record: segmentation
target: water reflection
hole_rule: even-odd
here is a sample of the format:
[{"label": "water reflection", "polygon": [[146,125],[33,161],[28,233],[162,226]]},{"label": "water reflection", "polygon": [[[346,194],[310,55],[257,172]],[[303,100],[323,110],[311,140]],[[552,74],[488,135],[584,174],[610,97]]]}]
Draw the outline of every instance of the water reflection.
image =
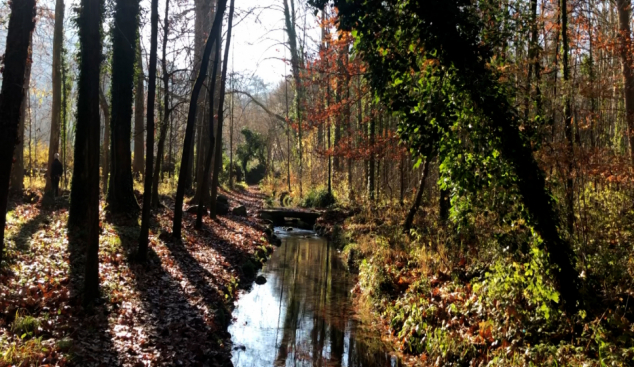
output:
[{"label": "water reflection", "polygon": [[314,237],[311,231],[297,230],[280,234],[283,244],[273,255],[261,273],[268,281],[262,285],[254,285],[250,292],[241,296],[234,312],[235,322],[229,327],[234,347],[232,362],[236,367],[269,366],[345,366],[354,367],[367,366],[372,367],[397,366],[398,362],[387,353],[369,343],[373,339],[361,335],[359,324],[352,319],[349,295],[353,279],[349,276],[336,251],[323,239]]}]

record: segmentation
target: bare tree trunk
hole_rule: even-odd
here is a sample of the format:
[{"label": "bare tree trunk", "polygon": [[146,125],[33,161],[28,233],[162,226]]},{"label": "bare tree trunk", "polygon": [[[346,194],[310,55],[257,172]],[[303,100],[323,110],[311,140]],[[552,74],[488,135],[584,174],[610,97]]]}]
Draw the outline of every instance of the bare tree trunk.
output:
[{"label": "bare tree trunk", "polygon": [[569,48],[568,33],[568,17],[567,0],[561,0],[561,6],[560,10],[561,14],[562,55],[564,90],[564,110],[563,108],[565,133],[568,151],[568,166],[566,182],[566,222],[568,231],[572,236],[574,228],[574,182],[572,176],[574,167],[573,163],[574,155],[573,129],[571,105],[570,92],[569,90],[570,86]]},{"label": "bare tree trunk", "polygon": [[620,45],[619,49],[622,63],[622,70],[624,85],[624,96],[630,148],[631,159],[634,165],[634,74],[633,68],[631,29],[630,25],[631,17],[631,1],[627,0],[617,0],[617,4],[619,21],[619,35]]},{"label": "bare tree trunk", "polygon": [[299,184],[300,198],[303,197],[302,179],[303,169],[303,157],[302,134],[302,117],[301,100],[303,96],[303,91],[300,74],[300,53],[297,43],[297,37],[295,16],[294,9],[294,0],[290,0],[291,7],[289,9],[288,0],[284,0],[284,5],[285,26],[288,37],[289,46],[291,54],[291,62],[292,70],[295,82],[296,92],[295,99],[297,119],[298,133],[299,170],[298,174]]},{"label": "bare tree trunk", "polygon": [[52,81],[52,99],[51,118],[50,135],[48,157],[45,192],[51,190],[51,178],[50,174],[52,164],[55,159],[55,155],[59,150],[60,137],[61,103],[62,82],[61,73],[61,57],[63,40],[64,4],[64,0],[56,0],[54,32],[53,39]]},{"label": "bare tree trunk", "polygon": [[404,233],[409,233],[411,229],[415,215],[421,205],[425,184],[428,175],[430,158],[426,158],[423,166],[423,170],[420,181],[417,193],[414,201],[409,211],[403,226]]},{"label": "bare tree trunk", "polygon": [[134,147],[133,170],[135,176],[138,177],[143,173],[144,167],[144,125],[143,120],[145,115],[144,106],[144,99],[145,95],[144,86],[143,60],[141,54],[140,37],[137,38],[136,53],[136,69],[137,73],[136,77],[135,94],[134,121]]},{"label": "bare tree trunk", "polygon": [[[213,125],[214,117],[214,109],[213,111],[215,92],[215,82],[210,83],[210,90],[208,95],[209,99],[209,105],[212,106],[208,117],[209,121],[208,135],[209,141],[209,148],[206,154],[204,165],[204,169],[201,178],[201,187],[207,187],[209,183],[209,179],[215,147],[216,141],[214,134],[214,129]],[[196,229],[202,229],[202,219],[204,214],[205,198],[204,194],[199,196],[198,200],[197,217],[195,225]],[[221,42],[221,30],[220,28],[214,42],[216,46],[215,55],[214,57],[216,61],[220,58]],[[219,64],[214,62],[211,80],[216,81]],[[212,205],[215,207],[215,199]],[[214,209],[212,213],[216,213]]]},{"label": "bare tree trunk", "polygon": [[169,74],[167,70],[167,45],[169,30],[169,0],[166,0],[163,33],[162,67],[163,71],[164,103],[164,115],[160,130],[156,161],[153,178],[152,189],[152,198],[151,202],[154,209],[158,208],[159,202],[158,190],[159,182],[159,173],[160,175],[162,161],[169,122],[170,111],[169,104]]},{"label": "bare tree trunk", "polygon": [[156,83],[157,56],[158,40],[158,23],[159,19],[158,10],[158,0],[152,0],[151,5],[151,35],[150,56],[148,72],[149,79],[148,88],[147,113],[147,154],[145,166],[144,189],[142,211],[142,220],[140,232],[137,259],[141,262],[146,262],[149,240],[149,226],[152,188],[152,175],[154,152],[153,153],[154,139],[154,123],[155,111]]},{"label": "bare tree trunk", "polygon": [[91,303],[99,294],[99,155],[100,131],[99,98],[100,70],[102,55],[102,5],[100,0],[82,0],[77,21],[80,45],[80,66],[78,86],[77,115],[74,170],[71,188],[71,198],[69,214],[69,227],[85,229],[86,233],[85,243],[86,253],[84,288],[84,303]]},{"label": "bare tree trunk", "polygon": [[2,261],[4,242],[4,232],[6,221],[6,212],[7,208],[9,183],[14,151],[18,138],[18,129],[20,121],[20,114],[21,106],[24,95],[24,83],[30,41],[35,22],[35,0],[24,0],[19,2],[15,1],[10,3],[11,13],[9,21],[4,60],[4,68],[2,72],[3,83],[0,92],[0,137],[0,265]]},{"label": "bare tree trunk", "polygon": [[[133,189],[131,149],[132,108],[135,64],[137,54],[135,48],[138,30],[139,0],[117,0],[115,5],[114,22],[115,29],[112,33],[112,70],[111,93],[111,169],[107,197],[108,211],[115,214],[136,214],[140,210]],[[148,152],[153,149],[153,145],[148,145]]]},{"label": "bare tree trunk", "polygon": [[219,31],[226,6],[226,0],[219,0],[214,22],[205,46],[198,76],[194,85],[190,102],[186,127],[183,152],[181,162],[181,166],[175,202],[173,229],[173,237],[180,239],[181,235],[182,210],[185,188],[187,181],[187,167],[191,160],[190,147],[193,140],[193,134],[198,98],[204,82],[206,78],[211,50],[213,45],[213,36]]},{"label": "bare tree trunk", "polygon": [[15,161],[13,165],[11,173],[10,186],[11,192],[18,193],[22,193],[24,186],[24,136],[28,102],[30,95],[30,85],[32,61],[32,33],[29,41],[29,45],[24,84],[25,95],[21,103],[20,110],[20,117],[18,129],[18,142],[16,146],[14,155]]},{"label": "bare tree trunk", "polygon": [[109,161],[110,153],[109,146],[110,148],[110,111],[107,99],[101,87],[100,88],[99,93],[101,109],[104,115],[104,121],[105,127],[104,132],[102,166],[103,164],[102,179],[102,183],[104,195],[105,196],[107,192],[110,163]]},{"label": "bare tree trunk", "polygon": [[226,85],[226,79],[230,47],[234,10],[234,4],[235,0],[231,0],[228,22],[227,37],[225,48],[219,94],[218,115],[218,124],[216,142],[214,172],[212,184],[212,192],[210,214],[212,218],[215,218],[216,212],[216,203],[219,179],[222,163],[222,137],[224,114],[224,104]]}]

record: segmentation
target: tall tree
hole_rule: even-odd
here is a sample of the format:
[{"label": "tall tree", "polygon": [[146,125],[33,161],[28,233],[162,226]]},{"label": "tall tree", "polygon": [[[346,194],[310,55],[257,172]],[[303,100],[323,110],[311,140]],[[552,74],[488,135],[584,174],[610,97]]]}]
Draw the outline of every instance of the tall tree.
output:
[{"label": "tall tree", "polygon": [[219,0],[213,25],[208,37],[205,47],[198,76],[193,88],[189,106],[181,164],[177,191],[175,201],[173,229],[173,236],[180,239],[181,235],[182,215],[184,194],[187,182],[187,166],[190,162],[191,156],[189,147],[191,146],[193,139],[193,133],[197,107],[198,98],[204,82],[206,78],[210,55],[213,45],[214,35],[220,28],[226,7],[226,0]]},{"label": "tall tree", "polygon": [[169,96],[170,92],[169,87],[169,81],[170,75],[167,69],[167,44],[169,32],[169,0],[165,0],[165,13],[163,31],[162,54],[162,78],[164,91],[163,96],[164,100],[163,107],[164,112],[160,127],[159,140],[157,150],[156,161],[153,175],[152,192],[152,198],[151,202],[153,208],[158,208],[159,202],[158,188],[159,184],[159,179],[167,134],[170,118],[171,110],[169,106]]},{"label": "tall tree", "polygon": [[107,97],[100,86],[100,106],[103,113],[105,126],[104,131],[103,147],[102,170],[102,188],[105,196],[107,193],[110,164],[110,109],[108,104]]},{"label": "tall tree", "polygon": [[4,244],[4,234],[10,176],[14,151],[18,138],[18,129],[20,118],[21,104],[25,93],[24,84],[31,36],[35,23],[35,0],[24,0],[10,2],[11,15],[9,21],[4,60],[4,68],[2,72],[2,86],[0,90],[0,142],[0,265],[2,261]]},{"label": "tall tree", "polygon": [[158,10],[158,0],[152,0],[151,5],[151,29],[150,56],[148,72],[149,81],[148,86],[147,113],[147,153],[145,165],[144,190],[142,212],[142,222],[140,231],[139,242],[137,257],[139,261],[143,262],[147,259],[147,255],[149,239],[149,229],[150,211],[152,188],[152,174],[154,155],[153,149],[154,143],[154,115],[156,91],[157,50],[158,48],[158,23],[159,19]]},{"label": "tall tree", "polygon": [[568,11],[567,0],[561,0],[560,6],[561,22],[562,54],[562,62],[564,89],[563,107],[564,127],[564,131],[566,139],[568,159],[566,185],[566,225],[569,233],[572,234],[574,225],[574,182],[572,176],[574,153],[574,149],[572,112],[570,92],[570,67],[569,62],[570,46],[568,34]]},{"label": "tall tree", "polygon": [[294,0],[283,0],[283,7],[285,22],[285,28],[288,38],[288,43],[291,55],[291,66],[296,90],[295,97],[296,121],[298,132],[298,144],[299,166],[299,173],[298,171],[300,197],[303,196],[302,184],[303,164],[302,129],[302,114],[301,103],[303,95],[302,83],[300,74],[301,70],[301,57],[298,42],[296,21]]},{"label": "tall tree", "polygon": [[[212,159],[214,156],[214,149],[216,142],[214,134],[214,118],[213,107],[208,117],[208,136],[209,144],[204,163],[204,169],[200,179],[200,187],[208,187],[209,177],[212,164]],[[199,195],[198,200],[197,217],[195,225],[196,229],[202,229],[202,220],[204,213],[205,199],[205,195]],[[221,43],[221,29],[219,28],[218,33],[215,37],[215,58],[217,61],[220,57]],[[215,83],[210,83],[210,89],[208,95],[210,106],[214,105],[214,99],[217,92],[215,89]],[[216,80],[219,64],[214,62],[211,79],[212,81]],[[213,205],[215,208],[215,199]],[[211,209],[213,213],[215,210]]]},{"label": "tall tree", "polygon": [[98,257],[99,241],[99,162],[100,128],[99,99],[100,71],[102,56],[102,30],[103,4],[101,0],[81,0],[77,21],[80,47],[80,57],[77,108],[77,119],[75,133],[74,167],[71,188],[71,201],[69,213],[69,226],[85,229],[86,257],[84,291],[84,302],[90,302],[99,295],[99,261]]},{"label": "tall tree", "polygon": [[630,154],[634,165],[634,74],[633,65],[634,59],[632,55],[632,43],[631,28],[630,24],[631,20],[631,11],[632,7],[631,0],[616,0],[619,22],[619,49],[622,65],[622,71],[624,87],[624,98],[629,141],[630,145]]},{"label": "tall tree", "polygon": [[[136,48],[138,33],[139,9],[139,0],[117,0],[115,5],[114,26],[112,33],[112,45],[113,49],[112,62],[111,103],[111,156],[110,160],[111,170],[108,188],[107,202],[109,211],[114,214],[137,213],[139,209],[133,190],[131,151],[132,108],[135,64],[137,54]],[[153,148],[148,145],[148,151]]]},{"label": "tall tree", "polygon": [[228,22],[227,39],[225,46],[219,96],[219,104],[217,114],[217,127],[214,168],[212,185],[210,214],[212,218],[216,218],[216,205],[219,179],[219,175],[221,171],[222,163],[222,142],[224,113],[224,104],[226,85],[226,80],[228,65],[234,11],[234,0],[231,0]]},{"label": "tall tree", "polygon": [[51,179],[50,174],[51,170],[51,166],[55,158],[55,154],[59,152],[60,142],[62,95],[62,72],[61,68],[62,64],[61,60],[64,35],[64,12],[65,6],[63,0],[56,0],[53,42],[52,79],[52,97],[51,120],[47,170],[45,191],[51,190]]},{"label": "tall tree", "polygon": [[32,32],[31,35],[26,67],[24,84],[25,95],[21,102],[20,113],[20,117],[18,129],[18,140],[14,154],[15,163],[13,165],[11,173],[10,186],[12,192],[17,193],[22,193],[24,186],[24,152],[25,124],[27,113],[28,100],[30,97],[30,84],[32,65]]},{"label": "tall tree", "polygon": [[133,171],[135,176],[139,176],[143,173],[144,165],[144,118],[145,114],[144,107],[144,100],[145,96],[144,85],[143,58],[142,60],[141,50],[140,37],[137,37],[137,41],[136,50],[137,54],[136,58],[136,79],[134,95],[135,95],[134,118],[134,148]]}]

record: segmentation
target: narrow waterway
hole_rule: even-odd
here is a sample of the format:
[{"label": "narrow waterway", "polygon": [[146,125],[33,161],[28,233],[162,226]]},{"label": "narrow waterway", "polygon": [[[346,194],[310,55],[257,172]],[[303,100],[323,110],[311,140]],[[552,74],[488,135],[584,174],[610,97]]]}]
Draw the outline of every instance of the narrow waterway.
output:
[{"label": "narrow waterway", "polygon": [[233,348],[232,361],[235,367],[299,366],[397,367],[399,362],[383,349],[378,335],[369,335],[354,318],[350,295],[354,280],[341,261],[336,250],[325,239],[316,237],[313,232],[295,229],[291,233],[277,228],[276,233],[282,240],[282,246],[275,251],[260,273],[268,281],[261,285],[254,284],[251,291],[240,296],[233,314],[234,322],[229,328],[232,338]]}]

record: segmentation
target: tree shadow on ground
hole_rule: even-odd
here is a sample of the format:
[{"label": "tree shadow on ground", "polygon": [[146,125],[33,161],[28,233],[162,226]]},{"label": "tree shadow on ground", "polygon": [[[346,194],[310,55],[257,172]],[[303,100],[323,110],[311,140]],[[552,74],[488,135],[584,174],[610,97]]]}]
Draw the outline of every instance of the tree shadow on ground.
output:
[{"label": "tree shadow on ground", "polygon": [[84,228],[78,228],[68,227],[69,280],[71,311],[76,320],[71,326],[73,330],[72,334],[73,346],[72,351],[74,364],[80,366],[118,366],[122,364],[112,341],[108,320],[111,311],[103,300],[103,288],[101,291],[102,297],[93,304],[85,307],[82,301],[84,280],[85,279],[86,245],[85,237],[87,233]]},{"label": "tree shadow on ground", "polygon": [[121,240],[121,245],[128,255],[130,268],[134,277],[134,285],[140,297],[140,309],[136,309],[135,305],[124,301],[118,306],[123,330],[128,330],[126,325],[143,325],[142,335],[131,335],[132,339],[137,337],[141,347],[140,351],[128,351],[124,357],[127,362],[139,361],[139,354],[152,357],[153,364],[164,365],[221,366],[230,365],[229,355],[226,349],[229,341],[224,325],[229,317],[226,313],[224,303],[217,290],[208,284],[208,279],[213,279],[213,275],[199,265],[186,249],[179,248],[177,244],[165,243],[178,267],[176,270],[171,264],[163,264],[161,259],[167,262],[172,260],[164,258],[167,254],[156,254],[166,250],[161,246],[151,245],[148,254],[148,261],[144,264],[135,263],[133,259],[136,252],[139,230],[138,223],[124,225],[114,225],[115,230]]}]

